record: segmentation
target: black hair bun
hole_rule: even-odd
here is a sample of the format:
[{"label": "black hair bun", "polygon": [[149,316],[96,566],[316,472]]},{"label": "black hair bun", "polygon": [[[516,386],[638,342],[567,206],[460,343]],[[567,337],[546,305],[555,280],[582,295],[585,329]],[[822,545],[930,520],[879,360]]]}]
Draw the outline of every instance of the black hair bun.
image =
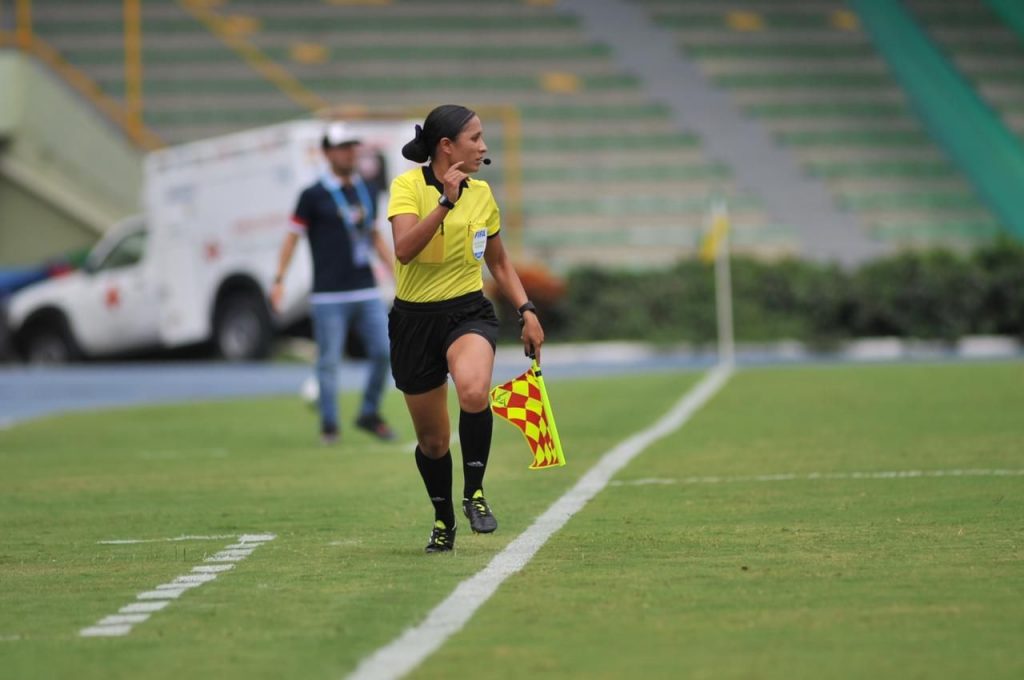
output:
[{"label": "black hair bun", "polygon": [[418,124],[415,127],[415,132],[413,140],[404,145],[402,151],[402,156],[411,161],[418,163],[425,163],[429,158],[432,150],[426,143],[423,127]]},{"label": "black hair bun", "polygon": [[404,158],[416,163],[425,163],[429,158],[429,152],[426,147],[421,138],[417,138],[412,140],[404,145],[402,149],[402,154]]}]

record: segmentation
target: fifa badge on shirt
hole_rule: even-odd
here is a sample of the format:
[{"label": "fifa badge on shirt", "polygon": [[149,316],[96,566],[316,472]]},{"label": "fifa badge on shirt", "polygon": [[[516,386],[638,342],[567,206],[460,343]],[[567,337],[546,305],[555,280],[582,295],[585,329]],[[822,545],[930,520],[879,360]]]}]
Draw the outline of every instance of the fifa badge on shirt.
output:
[{"label": "fifa badge on shirt", "polygon": [[483,256],[486,248],[487,238],[487,233],[486,229],[478,229],[473,233],[472,248],[473,255],[476,260],[480,260]]}]

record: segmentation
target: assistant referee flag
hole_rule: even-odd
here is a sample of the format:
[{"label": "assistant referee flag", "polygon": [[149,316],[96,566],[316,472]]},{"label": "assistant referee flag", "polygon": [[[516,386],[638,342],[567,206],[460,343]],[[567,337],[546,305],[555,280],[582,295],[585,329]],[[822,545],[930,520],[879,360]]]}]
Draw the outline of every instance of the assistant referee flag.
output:
[{"label": "assistant referee flag", "polygon": [[530,369],[515,379],[493,388],[490,395],[492,411],[522,431],[534,457],[529,469],[540,469],[565,465],[565,460],[555,423],[554,416],[548,397],[539,365],[534,361]]}]

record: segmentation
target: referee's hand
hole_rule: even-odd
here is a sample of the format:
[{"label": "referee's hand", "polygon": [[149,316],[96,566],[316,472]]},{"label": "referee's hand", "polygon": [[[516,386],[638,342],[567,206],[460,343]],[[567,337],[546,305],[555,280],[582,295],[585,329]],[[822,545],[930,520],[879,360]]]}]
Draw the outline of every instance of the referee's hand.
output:
[{"label": "referee's hand", "polygon": [[450,202],[455,203],[459,198],[461,183],[468,178],[468,174],[460,170],[465,161],[460,161],[451,165],[444,175],[443,180],[445,190],[445,194]]},{"label": "referee's hand", "polygon": [[544,333],[536,313],[526,312],[523,317],[523,323],[521,337],[524,344],[524,352],[527,356],[535,358],[538,364],[542,363],[540,350],[544,340]]}]

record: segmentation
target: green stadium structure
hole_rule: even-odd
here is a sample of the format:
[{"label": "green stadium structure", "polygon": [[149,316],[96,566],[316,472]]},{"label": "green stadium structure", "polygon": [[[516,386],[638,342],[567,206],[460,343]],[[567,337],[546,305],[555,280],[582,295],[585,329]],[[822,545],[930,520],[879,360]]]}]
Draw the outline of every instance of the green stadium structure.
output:
[{"label": "green stadium structure", "polygon": [[[1017,34],[988,3],[980,0],[905,0],[905,4],[936,44],[942,48],[960,72],[973,84],[980,95],[992,108],[1001,114],[1003,122],[1024,140],[1024,34]],[[1014,11],[1024,15],[1024,4],[1006,3]]]},{"label": "green stadium structure", "polygon": [[[640,73],[625,72],[610,47],[587,36],[579,18],[552,0],[146,0],[142,4],[143,123],[169,144],[306,116],[327,106],[361,115],[421,111],[443,102],[459,102],[483,110],[495,164],[484,173],[506,207],[510,225],[523,225],[509,240],[525,257],[561,271],[580,262],[641,267],[661,265],[696,251],[712,197],[729,201],[736,250],[770,257],[800,252],[806,235],[768,213],[761,188],[736,181],[736,166],[710,156],[701,137],[682,127],[670,107],[648,92]],[[651,26],[669,30],[678,42],[680,59],[694,60],[708,80],[732,94],[731,102],[768,129],[776,142],[797,157],[805,173],[826,183],[836,208],[856,217],[867,237],[889,249],[943,245],[967,247],[993,238],[1003,227],[960,170],[928,134],[848,3],[838,0],[627,0],[645,12]],[[1023,47],[982,0],[907,0],[914,13],[1018,135],[1024,125]],[[127,104],[124,0],[35,0],[31,12],[33,32],[97,84],[105,95]],[[516,129],[494,111],[515,110]],[[508,169],[513,145],[521,162]]]},{"label": "green stadium structure", "polygon": [[[756,196],[735,187],[729,168],[706,157],[696,136],[679,129],[664,106],[646,96],[637,78],[618,68],[606,47],[586,40],[575,18],[561,13],[550,3],[512,0],[368,3],[246,0],[224,3],[151,0],[143,3],[143,49],[145,124],[169,142],[185,141],[252,126],[308,115],[318,102],[352,111],[420,111],[443,102],[459,102],[486,110],[514,106],[520,117],[524,230],[516,240],[527,258],[560,270],[579,262],[644,267],[665,264],[697,249],[710,197],[722,196],[731,202],[736,249],[771,257],[796,251],[793,232],[769,220]],[[34,12],[35,31],[115,97],[123,97],[125,85],[121,2],[38,1]],[[503,147],[511,142],[499,116],[484,117],[496,163],[485,175],[504,199]],[[285,87],[265,76],[267,64],[284,72]]]},{"label": "green stadium structure", "polygon": [[1024,204],[1020,202],[1021,188],[1024,184],[1024,146],[1013,132],[1009,130],[992,107],[983,101],[976,90],[962,75],[901,4],[881,3],[871,0],[850,0],[879,50],[884,56],[908,94],[927,129],[971,180],[974,187],[1000,219],[1004,227],[1019,237],[1024,239]]},{"label": "green stadium structure", "polygon": [[826,181],[837,205],[858,215],[873,237],[896,246],[971,245],[991,239],[1002,227],[963,175],[924,130],[907,99],[848,5],[840,0],[632,0],[646,8],[653,22],[674,32],[683,53],[699,63],[707,77],[733,94],[733,101],[768,126],[777,140],[799,156],[806,172]]},{"label": "green stadium structure", "polygon": [[36,60],[25,57],[17,51],[0,49],[0,236],[0,268],[31,264],[91,246],[111,223],[137,210],[142,153],[94,107],[82,103],[60,78]]}]

